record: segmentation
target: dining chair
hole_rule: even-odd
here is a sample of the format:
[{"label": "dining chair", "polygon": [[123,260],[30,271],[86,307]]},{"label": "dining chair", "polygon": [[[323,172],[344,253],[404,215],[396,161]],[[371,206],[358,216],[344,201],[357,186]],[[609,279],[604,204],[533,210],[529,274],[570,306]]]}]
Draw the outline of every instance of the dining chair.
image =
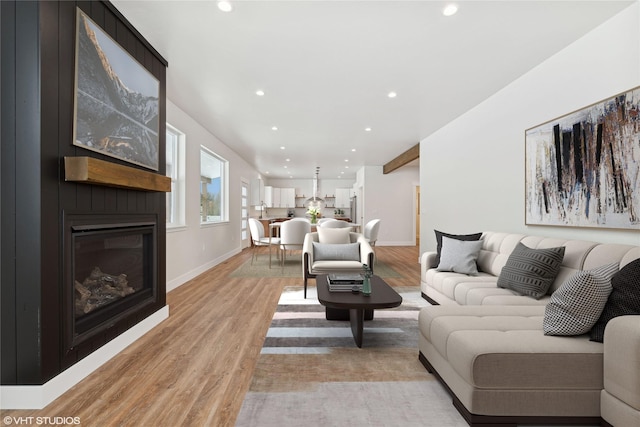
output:
[{"label": "dining chair", "polygon": [[306,234],[311,232],[311,225],[309,221],[289,220],[282,223],[280,227],[280,235],[281,263],[282,268],[284,268],[284,264],[286,260],[286,253],[288,249],[290,251],[295,250],[302,250],[303,245]]},{"label": "dining chair", "polygon": [[331,218],[327,221],[323,222],[320,226],[320,227],[327,228],[344,228],[351,227],[348,222]]},{"label": "dining chair", "polygon": [[310,220],[308,218],[300,217],[294,217],[289,219],[291,221],[304,221],[310,224]]},{"label": "dining chair", "polygon": [[365,226],[363,232],[364,236],[373,248],[375,246],[378,236],[379,229],[381,220],[379,219],[373,219],[368,222]]},{"label": "dining chair", "polygon": [[265,236],[264,227],[261,222],[254,218],[249,218],[249,224],[252,241],[254,247],[253,250],[251,264],[253,265],[254,260],[257,254],[257,250],[261,247],[269,247],[269,267],[271,268],[272,261],[271,250],[271,246],[275,245],[279,245],[281,239],[276,237],[270,237]]}]

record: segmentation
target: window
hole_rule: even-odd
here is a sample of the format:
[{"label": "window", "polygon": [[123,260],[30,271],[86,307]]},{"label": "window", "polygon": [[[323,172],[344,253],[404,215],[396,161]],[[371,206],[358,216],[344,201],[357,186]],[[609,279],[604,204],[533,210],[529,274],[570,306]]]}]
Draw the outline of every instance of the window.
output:
[{"label": "window", "polygon": [[200,173],[201,177],[200,185],[201,203],[200,209],[201,215],[201,223],[214,223],[228,221],[227,184],[228,162],[214,153],[204,147],[201,147]]},{"label": "window", "polygon": [[166,194],[166,222],[168,228],[181,226],[185,226],[185,135],[175,128],[167,124],[166,137],[166,175],[171,178],[171,192]]}]

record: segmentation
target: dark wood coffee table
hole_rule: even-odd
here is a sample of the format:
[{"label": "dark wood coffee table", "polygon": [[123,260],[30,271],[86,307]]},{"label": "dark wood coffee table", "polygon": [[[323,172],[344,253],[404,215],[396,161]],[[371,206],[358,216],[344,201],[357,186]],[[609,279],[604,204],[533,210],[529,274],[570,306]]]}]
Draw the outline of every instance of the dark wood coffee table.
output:
[{"label": "dark wood coffee table", "polygon": [[352,333],[357,346],[362,347],[363,338],[364,320],[372,320],[374,309],[391,308],[399,306],[402,302],[402,297],[381,278],[375,275],[371,277],[371,284],[372,292],[370,296],[365,296],[361,293],[343,292],[330,292],[328,286],[327,275],[318,275],[316,278],[316,283],[318,298],[319,302],[326,307],[326,316],[328,320],[350,320]]}]

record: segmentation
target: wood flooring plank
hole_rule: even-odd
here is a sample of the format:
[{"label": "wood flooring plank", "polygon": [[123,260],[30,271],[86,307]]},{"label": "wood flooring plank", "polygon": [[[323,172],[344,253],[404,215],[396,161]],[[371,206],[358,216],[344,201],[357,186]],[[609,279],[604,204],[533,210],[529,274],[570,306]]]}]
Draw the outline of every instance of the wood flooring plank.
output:
[{"label": "wood flooring plank", "polygon": [[[83,427],[104,426],[233,426],[245,395],[249,388],[265,337],[282,291],[286,287],[303,287],[303,278],[230,278],[230,274],[252,256],[250,250],[246,250],[166,294],[171,316],[42,410],[0,410],[1,416],[27,417],[61,416],[80,417]],[[420,272],[418,247],[380,247],[375,248],[377,258],[398,272],[403,277],[384,279],[392,286],[419,290]],[[315,281],[309,280],[309,287],[315,286]]]}]

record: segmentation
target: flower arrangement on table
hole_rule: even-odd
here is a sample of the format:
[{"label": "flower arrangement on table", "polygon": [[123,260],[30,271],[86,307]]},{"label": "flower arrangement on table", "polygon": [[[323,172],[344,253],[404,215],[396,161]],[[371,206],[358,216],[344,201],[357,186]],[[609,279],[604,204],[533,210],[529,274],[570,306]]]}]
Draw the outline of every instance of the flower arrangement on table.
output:
[{"label": "flower arrangement on table", "polygon": [[306,213],[310,215],[311,217],[311,222],[312,224],[316,224],[318,216],[320,216],[320,209],[317,207],[309,207],[308,211]]}]

